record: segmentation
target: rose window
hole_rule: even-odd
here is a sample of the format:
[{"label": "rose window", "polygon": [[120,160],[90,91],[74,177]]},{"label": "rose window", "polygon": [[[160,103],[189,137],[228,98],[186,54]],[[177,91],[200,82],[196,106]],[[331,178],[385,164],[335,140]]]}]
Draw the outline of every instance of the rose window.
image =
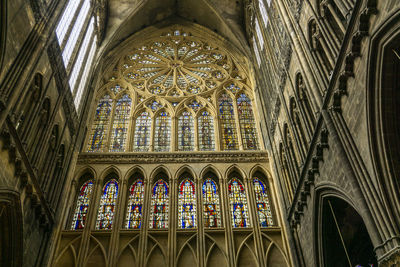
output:
[{"label": "rose window", "polygon": [[125,79],[135,87],[153,95],[175,97],[181,97],[201,94],[216,88],[230,78],[232,65],[231,61],[223,51],[195,38],[186,33],[177,30],[172,33],[164,34],[158,41],[151,41],[135,49],[125,58],[123,75]]}]

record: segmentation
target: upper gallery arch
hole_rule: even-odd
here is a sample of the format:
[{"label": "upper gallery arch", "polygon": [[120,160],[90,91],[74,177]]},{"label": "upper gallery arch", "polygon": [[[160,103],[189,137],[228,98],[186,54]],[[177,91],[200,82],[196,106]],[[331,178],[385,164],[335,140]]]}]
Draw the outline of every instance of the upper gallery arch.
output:
[{"label": "upper gallery arch", "polygon": [[166,22],[170,23],[179,20],[197,23],[218,33],[237,46],[249,51],[247,48],[243,24],[244,10],[244,0],[233,1],[227,0],[214,1],[204,0],[165,0],[161,1],[155,0],[128,0],[124,1],[108,0],[108,8],[107,25],[104,29],[105,35],[100,54],[107,53],[132,35],[149,25],[154,25],[162,22]]}]

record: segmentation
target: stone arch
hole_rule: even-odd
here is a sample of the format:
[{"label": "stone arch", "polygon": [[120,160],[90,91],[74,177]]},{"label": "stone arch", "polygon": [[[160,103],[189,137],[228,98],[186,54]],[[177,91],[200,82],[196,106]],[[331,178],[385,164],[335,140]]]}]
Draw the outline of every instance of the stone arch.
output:
[{"label": "stone arch", "polygon": [[295,89],[299,104],[304,114],[305,120],[308,127],[310,133],[314,128],[316,123],[314,114],[311,102],[310,95],[305,82],[304,78],[300,72],[298,72],[295,77]]},{"label": "stone arch", "polygon": [[246,174],[243,170],[243,169],[238,166],[239,165],[234,164],[230,166],[229,167],[225,172],[225,178],[229,180],[230,180],[232,175],[236,173],[240,176],[237,178],[241,179],[242,183],[247,177]]},{"label": "stone arch", "polygon": [[222,175],[221,173],[214,165],[210,164],[206,166],[201,170],[199,177],[199,179],[204,180],[204,176],[208,173],[214,173],[215,176],[220,180],[222,179]]},{"label": "stone arch", "polygon": [[308,38],[311,50],[314,54],[319,67],[320,72],[324,77],[328,77],[332,72],[334,63],[332,57],[329,52],[324,49],[326,46],[326,41],[322,35],[320,27],[315,18],[311,18],[308,23]]},{"label": "stone arch", "polygon": [[290,110],[289,110],[292,121],[294,128],[295,131],[298,138],[299,147],[302,155],[304,155],[305,152],[307,148],[307,144],[308,142],[306,137],[306,133],[302,122],[300,113],[298,109],[297,100],[296,102],[295,97],[291,96],[289,102]]},{"label": "stone arch", "polygon": [[142,175],[144,180],[148,180],[148,176],[147,178],[145,170],[142,166],[138,165],[134,165],[136,166],[133,166],[126,172],[124,178],[123,176],[123,181],[127,181],[128,183],[128,184],[133,181],[130,181],[131,177],[135,175],[137,173]]},{"label": "stone arch", "polygon": [[161,166],[157,166],[151,173],[149,177],[150,177],[150,182],[151,184],[157,181],[158,180],[157,178],[161,175],[159,174],[163,174],[167,176],[168,180],[164,180],[168,183],[172,180],[172,176],[173,177],[171,173],[167,167],[163,165],[159,165]]},{"label": "stone arch", "polygon": [[93,178],[91,179],[96,180],[98,180],[98,175],[96,171],[93,167],[88,165],[85,165],[80,168],[80,169],[76,171],[74,177],[76,178],[72,181],[74,182],[75,181],[78,185],[81,181],[81,177],[85,175],[86,173],[92,176]]},{"label": "stone arch", "polygon": [[1,189],[0,193],[0,244],[1,248],[0,253],[0,266],[23,267],[23,254],[23,222],[22,211],[19,194],[16,192],[11,190]]},{"label": "stone arch", "polygon": [[400,69],[399,58],[400,52],[398,48],[400,44],[399,20],[400,14],[398,10],[391,18],[381,25],[378,29],[372,36],[371,41],[367,74],[368,82],[366,87],[367,105],[367,119],[369,134],[370,151],[374,167],[374,171],[377,178],[377,185],[383,200],[389,208],[389,212],[393,214],[393,218],[398,228],[400,224],[400,167],[398,163],[400,159],[400,125],[399,121],[400,111],[398,104],[400,100],[399,87],[400,81],[398,77],[398,73]]},{"label": "stone arch", "polygon": [[336,2],[341,2],[339,1],[329,1],[319,0],[317,7],[319,14],[326,23],[326,27],[328,31],[335,35],[339,42],[336,46],[339,46],[343,40],[346,29],[347,23],[346,16],[351,13],[349,10],[347,14],[343,14],[341,10]]},{"label": "stone arch", "polygon": [[357,265],[366,266],[369,264],[377,265],[377,263],[372,242],[363,218],[354,204],[341,190],[335,188],[330,185],[322,185],[316,188],[315,207],[316,207],[314,219],[315,229],[313,235],[315,239],[314,243],[317,266],[342,266],[348,265],[353,266]]},{"label": "stone arch", "polygon": [[112,165],[110,166],[109,166],[101,172],[100,176],[99,177],[99,183],[103,185],[111,179],[112,179],[111,176],[115,175],[115,178],[118,182],[119,184],[122,179],[122,176],[121,171],[117,166],[113,165]]},{"label": "stone arch", "polygon": [[194,181],[198,180],[199,178],[196,174],[194,169],[189,165],[186,164],[182,166],[176,171],[175,178],[179,182],[183,174],[188,173]]}]

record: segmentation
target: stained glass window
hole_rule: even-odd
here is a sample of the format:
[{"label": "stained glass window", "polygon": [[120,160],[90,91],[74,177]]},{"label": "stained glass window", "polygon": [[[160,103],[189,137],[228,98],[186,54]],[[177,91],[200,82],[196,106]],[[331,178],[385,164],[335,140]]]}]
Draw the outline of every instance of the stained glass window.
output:
[{"label": "stained glass window", "polygon": [[131,185],[129,189],[128,207],[127,208],[126,221],[125,228],[128,229],[137,229],[141,228],[142,222],[142,213],[144,193],[144,185],[142,180],[140,179],[139,179]]},{"label": "stained glass window", "polygon": [[148,112],[143,112],[136,120],[135,134],[134,137],[134,150],[137,151],[147,151],[149,150],[150,138],[151,124],[151,120],[150,116]]},{"label": "stained glass window", "polygon": [[72,230],[83,229],[85,226],[86,219],[87,213],[89,208],[90,200],[93,190],[93,181],[89,180],[81,186],[77,200],[77,203],[71,227]]},{"label": "stained glass window", "polygon": [[221,126],[222,144],[222,150],[237,150],[238,148],[237,138],[236,125],[233,105],[232,100],[225,92],[219,97],[219,113]]},{"label": "stained glass window", "polygon": [[229,199],[230,203],[230,208],[232,219],[232,225],[234,228],[243,227],[249,227],[250,225],[249,217],[248,213],[247,200],[245,190],[243,185],[238,179],[234,178],[228,184]]},{"label": "stained glass window", "polygon": [[241,133],[244,150],[254,150],[258,149],[258,141],[257,134],[254,117],[251,101],[245,94],[240,94],[237,100],[237,104]]},{"label": "stained glass window", "polygon": [[273,220],[270,206],[269,199],[265,185],[260,179],[254,177],[253,182],[254,188],[256,201],[258,217],[259,217],[259,222],[261,227],[265,227],[273,225]]},{"label": "stained glass window", "polygon": [[105,95],[101,100],[100,98],[98,105],[96,109],[95,116],[91,132],[89,139],[88,150],[90,152],[94,152],[101,151],[103,148],[107,139],[109,120],[112,108],[112,103],[113,101],[109,95]]},{"label": "stained glass window", "polygon": [[203,198],[204,225],[206,227],[221,227],[220,207],[219,200],[218,188],[216,184],[212,179],[209,178],[204,181],[202,188]]},{"label": "stained glass window", "polygon": [[214,142],[214,132],[213,117],[207,111],[203,111],[199,117],[198,118],[198,134],[199,150],[204,151],[214,150],[215,147]]},{"label": "stained glass window", "polygon": [[130,110],[131,108],[131,99],[129,95],[125,95],[117,101],[114,113],[113,125],[111,135],[111,144],[110,151],[117,152],[124,152],[126,147],[126,139],[128,130]]},{"label": "stained glass window", "polygon": [[178,189],[179,193],[178,198],[178,227],[182,229],[192,228],[196,227],[196,203],[195,186],[193,182],[189,179],[184,179],[180,184]]},{"label": "stained glass window", "polygon": [[168,224],[169,198],[169,191],[168,184],[161,179],[155,183],[152,192],[151,206],[150,217],[150,228],[164,229],[168,228]]},{"label": "stained glass window", "polygon": [[160,152],[164,151],[168,151],[170,150],[170,146],[171,126],[171,118],[169,117],[167,112],[161,112],[157,117],[155,121],[155,125],[154,146],[154,151]]},{"label": "stained glass window", "polygon": [[112,179],[104,186],[100,202],[96,224],[96,229],[112,229],[112,225],[114,217],[115,210],[118,192],[118,184],[116,180]]},{"label": "stained glass window", "polygon": [[185,110],[179,118],[178,123],[178,150],[185,151],[192,151],[194,147],[194,135],[193,118],[190,113],[190,112],[186,111]]}]

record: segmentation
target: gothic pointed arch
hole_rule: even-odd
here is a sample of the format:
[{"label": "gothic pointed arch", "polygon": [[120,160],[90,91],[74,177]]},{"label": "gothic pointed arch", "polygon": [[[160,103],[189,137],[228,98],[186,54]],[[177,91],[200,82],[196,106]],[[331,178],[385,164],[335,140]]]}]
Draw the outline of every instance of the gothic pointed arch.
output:
[{"label": "gothic pointed arch", "polygon": [[400,160],[400,144],[399,140],[400,134],[400,124],[398,119],[400,115],[399,102],[400,98],[399,89],[399,78],[397,74],[400,70],[399,57],[400,53],[399,49],[400,39],[399,25],[398,23],[399,13],[397,12],[391,19],[384,23],[374,35],[371,41],[368,71],[368,81],[366,90],[367,100],[367,109],[369,132],[369,141],[371,145],[370,151],[374,166],[374,172],[377,178],[377,187],[385,202],[390,208],[390,210],[396,223],[396,229],[400,224],[399,218],[400,214],[400,168],[398,163]]},{"label": "gothic pointed arch", "polygon": [[317,215],[315,221],[318,233],[317,248],[317,252],[319,256],[317,260],[319,266],[352,266],[356,265],[367,266],[373,266],[377,265],[377,261],[372,243],[363,219],[356,209],[341,195],[342,193],[330,188],[322,187],[317,192]]},{"label": "gothic pointed arch", "polygon": [[0,190],[0,227],[1,231],[0,238],[0,262],[1,266],[20,267],[23,263],[23,254],[22,256],[23,248],[23,228],[22,230],[23,224],[22,219],[23,221],[21,206],[19,195],[15,192],[6,190],[2,189],[4,190]]}]

